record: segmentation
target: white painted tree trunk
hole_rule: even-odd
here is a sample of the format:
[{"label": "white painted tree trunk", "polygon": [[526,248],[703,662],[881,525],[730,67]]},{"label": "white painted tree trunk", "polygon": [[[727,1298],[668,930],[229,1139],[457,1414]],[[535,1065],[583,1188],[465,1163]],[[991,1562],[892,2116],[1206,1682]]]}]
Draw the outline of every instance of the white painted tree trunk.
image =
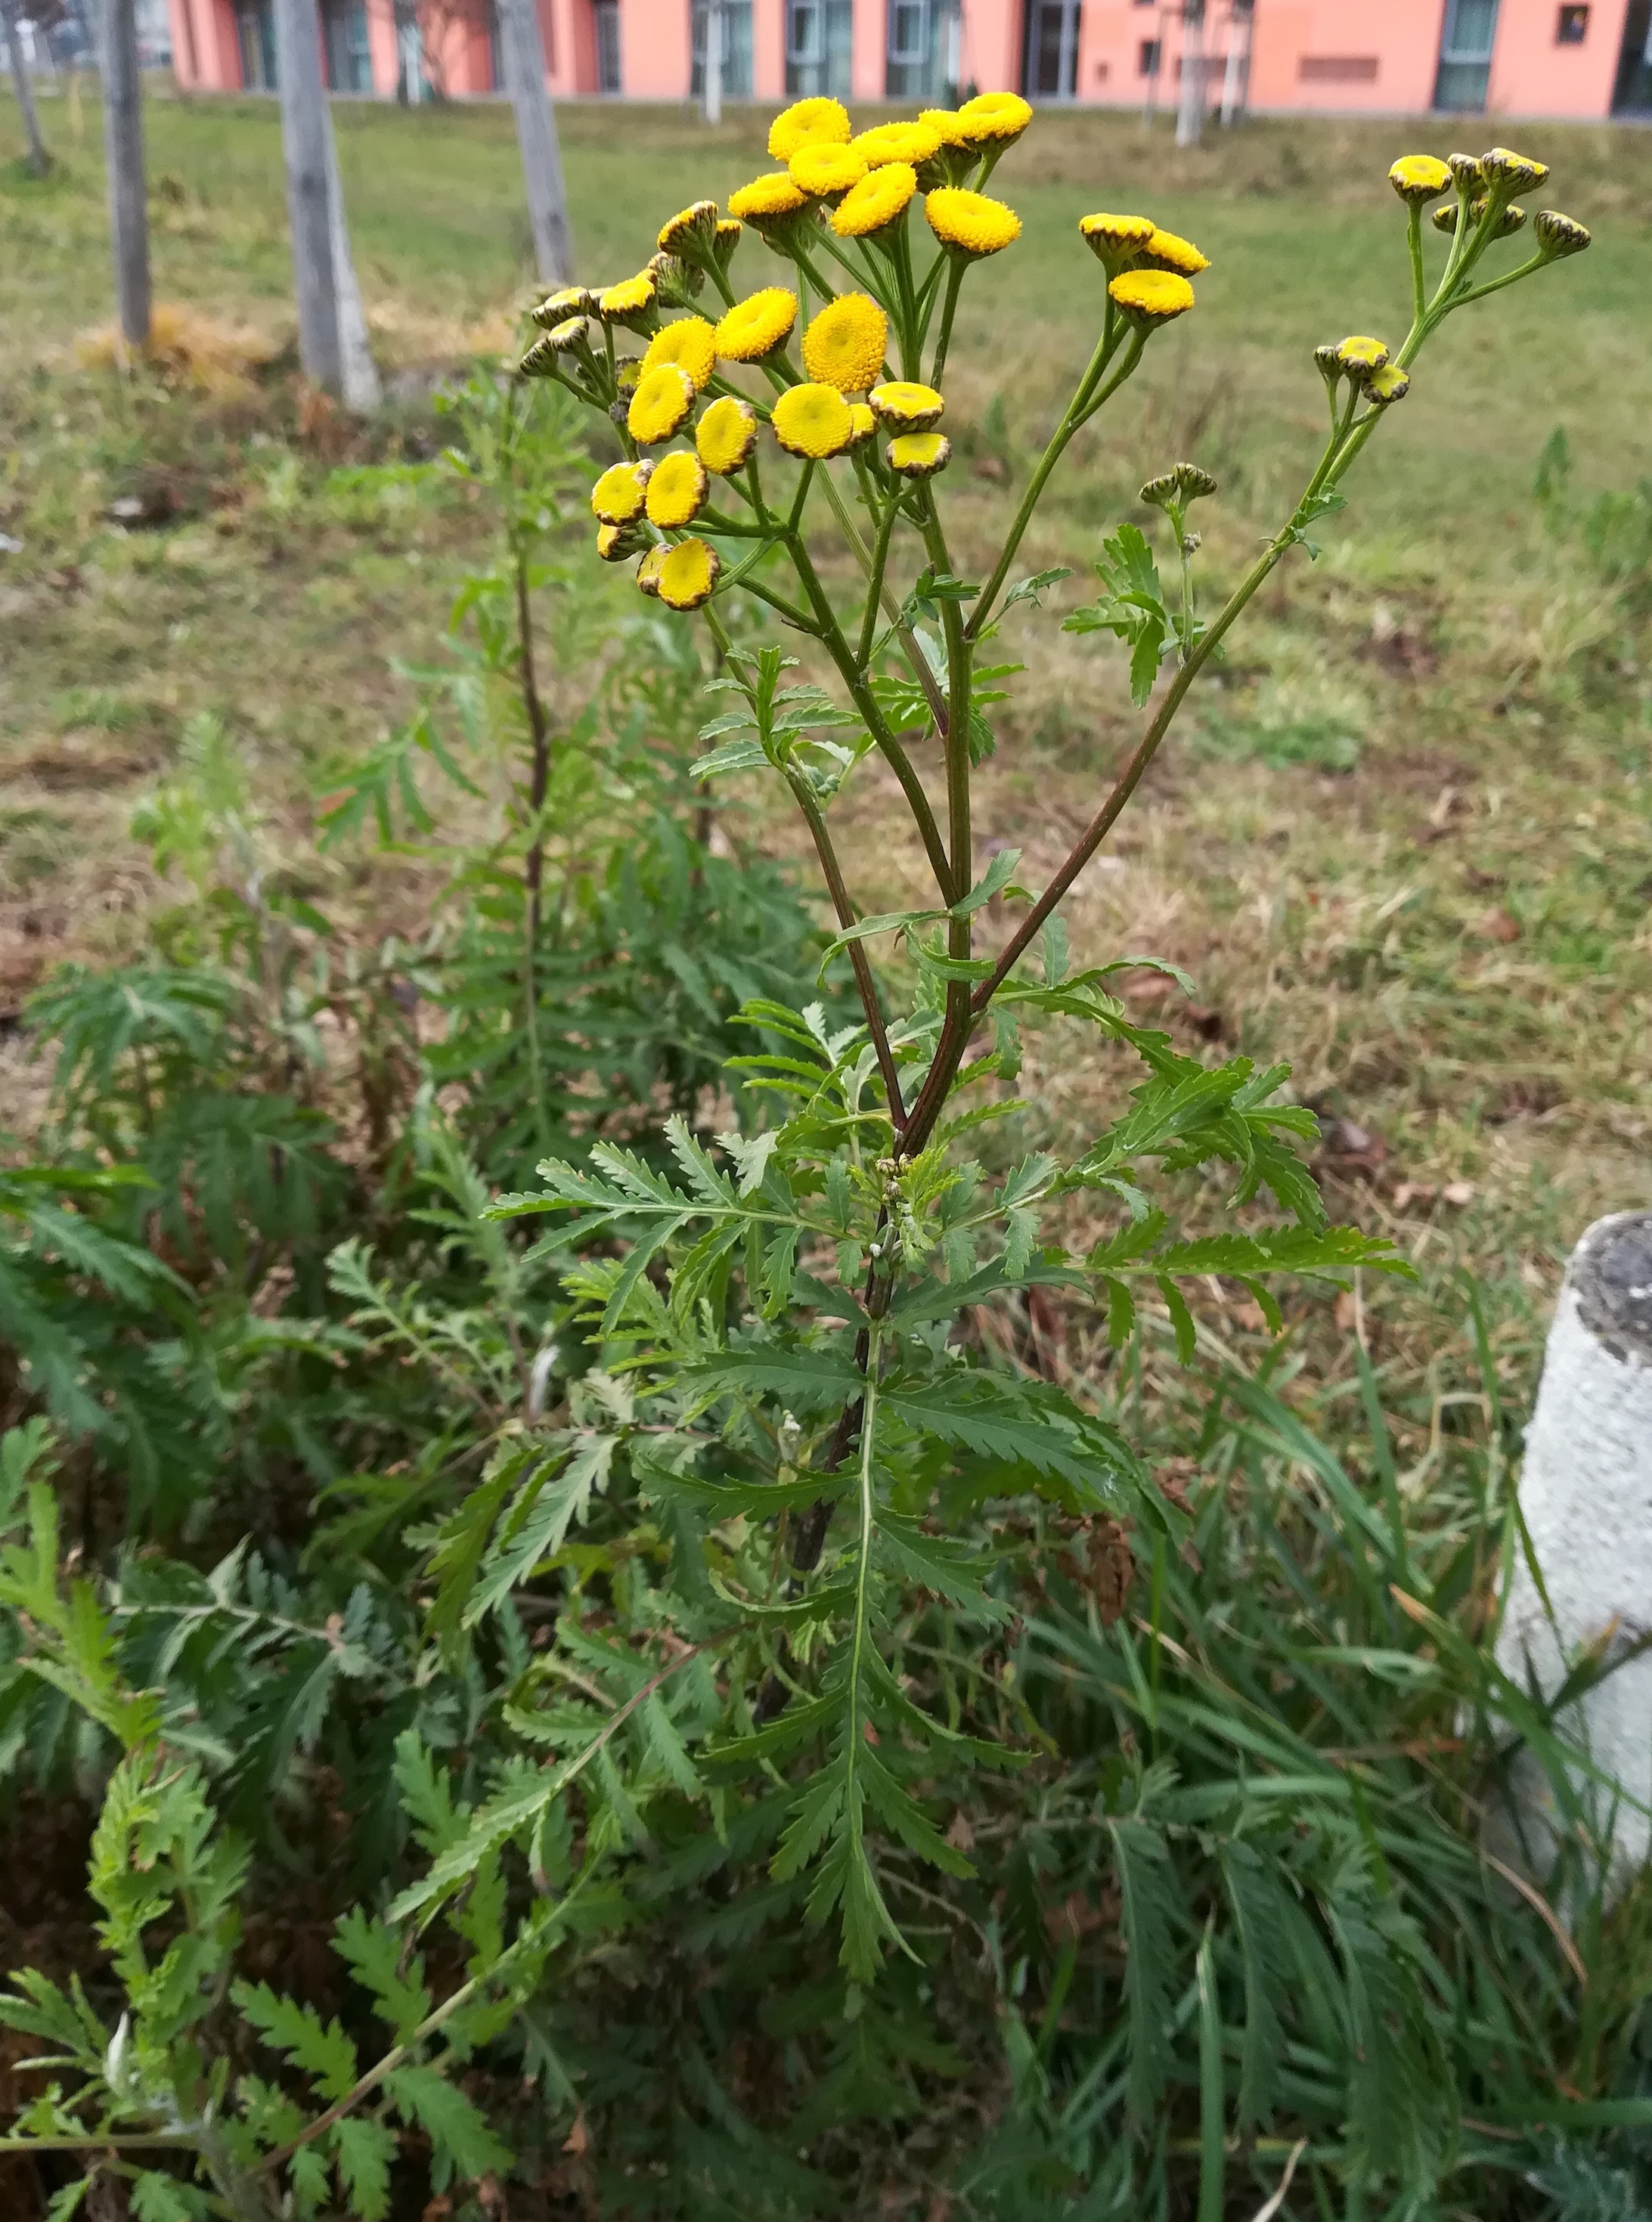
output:
[{"label": "white painted tree trunk", "polygon": [[151,290],[141,83],[135,0],[104,0],[101,25],[103,108],[108,196],[119,323],[124,342],[136,348],[147,347],[150,335]]},{"label": "white painted tree trunk", "polygon": [[537,265],[541,279],[552,287],[570,282],[573,273],[573,246],[555,116],[547,86],[547,68],[536,0],[497,0],[502,66],[513,109],[524,179]]},{"label": "white painted tree trunk", "polygon": [[1201,143],[1204,113],[1203,0],[1184,0],[1183,18],[1182,74],[1175,144],[1184,148]]},{"label": "white painted tree trunk", "polygon": [[44,178],[51,168],[51,159],[44,143],[13,0],[0,0],[0,19],[3,23],[9,62],[25,136],[28,166],[35,177]]},{"label": "white painted tree trunk", "polygon": [[721,0],[707,0],[705,51],[702,96],[702,115],[707,125],[716,126],[720,124],[723,35],[723,10]]},{"label": "white painted tree trunk", "polygon": [[[1516,1557],[1497,1647],[1498,1661],[1511,1679],[1552,1697],[1582,1656],[1594,1655],[1609,1671],[1558,1717],[1557,1726],[1635,1805],[1576,1769],[1573,1786],[1598,1836],[1611,1836],[1607,1886],[1614,1892],[1646,1865],[1652,1842],[1652,1212],[1619,1214],[1591,1226],[1573,1253],[1551,1329],[1520,1483],[1519,1502],[1543,1585],[1541,1591],[1522,1554]],[[1547,1867],[1561,1823],[1548,1780],[1529,1754],[1519,1754],[1512,1773],[1512,1812],[1522,1862],[1537,1873]]]},{"label": "white painted tree trunk", "polygon": [[331,196],[329,187],[330,122],[322,76],[318,16],[315,0],[274,0],[277,67],[298,312],[300,362],[307,379],[337,393],[342,387],[342,360],[332,239]]},{"label": "white painted tree trunk", "polygon": [[1250,8],[1235,5],[1230,9],[1220,115],[1221,125],[1231,128],[1245,110],[1253,16]]},{"label": "white painted tree trunk", "polygon": [[351,248],[330,104],[326,110],[326,148],[331,255],[340,355],[342,396],[348,409],[364,415],[379,407],[383,390],[373,356]]}]

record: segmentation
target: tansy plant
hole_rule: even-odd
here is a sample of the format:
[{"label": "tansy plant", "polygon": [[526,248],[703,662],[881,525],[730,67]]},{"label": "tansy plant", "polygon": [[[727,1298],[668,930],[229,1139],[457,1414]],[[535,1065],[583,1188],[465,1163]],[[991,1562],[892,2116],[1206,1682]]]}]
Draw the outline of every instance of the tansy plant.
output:
[{"label": "tansy plant", "polygon": [[[1058,906],[1129,802],[1198,675],[1268,576],[1341,500],[1343,479],[1409,387],[1424,348],[1448,316],[1588,246],[1580,224],[1517,204],[1548,172],[1511,151],[1398,160],[1389,175],[1408,218],[1412,318],[1399,344],[1358,335],[1316,349],[1330,418],[1323,451],[1291,514],[1213,616],[1197,611],[1191,509],[1216,483],[1184,461],[1146,481],[1177,569],[1167,593],[1147,535],[1127,523],[1105,543],[1102,597],[1065,624],[1123,640],[1143,734],[1060,867],[1037,894],[1016,887],[1017,852],[978,855],[971,791],[1008,667],[983,662],[1003,612],[1064,574],[1012,580],[1029,520],[1074,440],[1139,370],[1161,328],[1192,311],[1206,256],[1145,215],[1096,212],[1077,227],[1096,263],[1095,344],[984,578],[965,578],[947,538],[947,364],[961,289],[977,262],[1014,248],[1021,221],[987,186],[1033,113],[1017,96],[996,93],[858,135],[834,100],[802,100],[772,125],[773,172],[669,218],[644,269],[607,289],[567,288],[540,304],[523,375],[555,378],[609,420],[623,455],[595,482],[599,554],[635,564],[639,590],[706,623],[721,654],[725,708],[706,727],[698,776],[771,774],[806,821],[859,999],[860,1024],[834,1033],[817,1013],[750,1007],[755,1045],[741,1069],[775,1101],[776,1123],[707,1148],[681,1123],[670,1133],[680,1182],[602,1147],[587,1171],[547,1163],[544,1192],[500,1199],[500,1215],[554,1214],[557,1240],[587,1246],[574,1277],[604,1364],[624,1383],[624,1465],[670,1535],[676,1576],[638,1637],[719,1653],[723,1692],[691,1761],[688,1716],[659,1780],[719,1805],[743,1779],[768,1802],[775,1882],[806,1886],[809,1916],[840,1918],[844,1967],[863,1981],[901,1934],[889,1894],[915,1863],[968,1871],[922,1789],[935,1749],[969,1733],[912,1702],[896,1622],[914,1589],[947,1599],[988,1638],[1006,1613],[983,1504],[1030,1491],[1075,1513],[1174,1523],[1114,1422],[1050,1385],[990,1371],[953,1340],[960,1313],[1041,1284],[1106,1306],[1115,1346],[1136,1333],[1138,1290],[1157,1295],[1184,1359],[1196,1344],[1184,1277],[1238,1276],[1278,1325],[1265,1276],[1400,1269],[1386,1245],[1327,1224],[1298,1150],[1316,1132],[1310,1114],[1276,1101],[1285,1068],[1207,1067],[1129,1021],[1103,965],[1073,972]],[[1010,1116],[1022,1014],[1066,1017],[1136,1052],[1146,1071],[1128,1113],[1066,1165],[1039,1154],[989,1177],[970,1148],[987,1123]],[[542,1566],[618,1467],[571,1448],[460,1517],[442,1547],[452,1560],[484,1548],[493,1596]],[[833,805],[872,750],[894,771],[927,857],[933,901],[895,915],[864,915],[832,829]],[[1234,1209],[1272,1200],[1243,1229],[1179,1240],[1142,1178],[1203,1164],[1231,1168]],[[780,647],[736,645],[726,612],[748,595],[822,654],[838,687],[790,682]],[[480,1826],[480,1842],[533,1830],[557,1797],[567,1762]],[[1053,1244],[1046,1225],[1078,1190],[1115,1219],[1087,1255]],[[735,273],[748,228],[792,267],[796,281],[741,292]],[[872,971],[868,943],[903,936],[914,984],[902,1006]],[[846,600],[826,585],[822,540],[848,548],[859,577]],[[1524,229],[1530,255],[1500,268],[1498,243]],[[574,1735],[565,1697],[543,1735]],[[1448,242],[1430,280],[1430,233]]]},{"label": "tansy plant", "polygon": [[[1128,2062],[1109,2033],[1084,2073],[1174,2154],[1161,2113],[1173,2026],[1197,2025],[1202,2214],[1221,2214],[1237,2022],[1241,2124],[1335,2083],[1330,2048],[1346,2041],[1361,2112],[1344,2155],[1351,2216],[1379,2175],[1433,2181],[1440,2026],[1473,2024],[1504,2073],[1506,1971],[1426,2007],[1421,1934],[1389,1878],[1403,1838],[1374,1828],[1341,1748],[1311,1776],[1281,1771],[1261,1692],[1297,1685],[1344,1742],[1325,1677],[1365,1658],[1338,1607],[1278,1670],[1216,1610],[1187,1617],[1178,1494],[1154,1488],[1117,1413],[981,1355],[1014,1336],[958,1330],[1045,1290],[1103,1306],[1120,1351],[1162,1319],[1190,1359],[1190,1276],[1234,1277],[1278,1327],[1272,1276],[1404,1270],[1385,1244],[1327,1224],[1300,1152],[1315,1123],[1242,1057],[1209,1067],[1129,1020],[1104,965],[1072,971],[1058,906],[1132,797],[1193,681],[1266,576],[1312,531],[1447,316],[1588,244],[1581,226],[1542,212],[1525,260],[1493,263],[1542,166],[1507,152],[1394,165],[1409,223],[1413,317],[1399,346],[1358,335],[1318,350],[1330,426],[1302,498],[1220,610],[1199,615],[1190,515],[1215,483],[1179,461],[1141,489],[1170,537],[1178,583],[1167,596],[1147,537],[1126,524],[1105,543],[1101,599],[1065,622],[1125,642],[1144,733],[1068,857],[1039,894],[1017,888],[1013,852],[977,869],[970,787],[1008,668],[983,662],[1002,613],[1059,574],[1011,580],[1032,512],[1073,439],[1137,370],[1161,324],[1191,311],[1205,256],[1144,216],[1095,213],[1079,229],[1098,264],[1096,345],[983,579],[959,574],[944,524],[946,359],[970,265],[1014,246],[1018,218],[984,188],[1032,110],[996,94],[859,135],[834,101],[802,101],[774,124],[775,172],[671,218],[643,273],[545,301],[523,372],[557,379],[610,421],[622,452],[594,485],[599,547],[667,610],[701,613],[722,661],[698,778],[771,775],[807,824],[859,1002],[858,1020],[751,1001],[740,1077],[772,1121],[708,1139],[675,1119],[655,1159],[601,1142],[587,1169],[545,1162],[543,1190],[495,1201],[468,1165],[425,1221],[460,1260],[484,1254],[493,1305],[448,1314],[338,1256],[355,1334],[435,1369],[465,1493],[404,1476],[395,1516],[430,1505],[413,1592],[428,1614],[394,1772],[418,1873],[388,1905],[339,1922],[336,1949],[357,1981],[349,2027],[233,1970],[243,1855],[215,1827],[199,1756],[219,1752],[193,1701],[125,1687],[126,1655],[87,1579],[64,1583],[43,1435],[0,1441],[0,1602],[29,1633],[22,1664],[125,1746],[93,1846],[92,1888],[123,2012],[25,1974],[0,2019],[42,2041],[48,2084],[16,2120],[7,2153],[83,2155],[127,2179],[141,2222],[389,2215],[407,2144],[428,2140],[435,2190],[510,2164],[456,2078],[481,2048],[515,2049],[522,2078],[578,2103],[556,2031],[609,1959],[629,1991],[661,1923],[794,1993],[762,2018],[777,2045],[829,2022],[834,2033],[813,2122],[883,2110],[891,2077],[955,2056],[912,2032],[945,1966],[932,1913],[958,1914],[997,1971],[1017,2086],[1038,2086],[1076,1961],[1069,1937],[1036,2047],[1015,2014],[998,1898],[970,1884],[970,1773],[1060,1751],[1016,1679],[1015,1592],[1051,1560],[1121,1600],[1134,1566],[1123,1522],[1145,1531],[1153,1593],[1091,1685],[1143,1723],[1109,1751],[1071,1840],[1109,1843],[1120,1903]],[[971,1146],[1016,1110],[1017,1025],[1027,1014],[1084,1025],[1141,1062],[1129,1108],[1068,1162]],[[923,844],[935,899],[898,915],[863,916],[832,831],[837,798],[873,750],[893,768]],[[1338,1467],[1308,1523],[1390,1537],[1359,1613],[1400,1653],[1405,1609],[1445,1657],[1460,1637],[1414,1598],[1393,1465],[1376,1460],[1393,1507],[1385,1528]],[[1222,1869],[1237,1929],[1206,1929],[1181,2020],[1170,1983],[1177,1914],[1159,1828]],[[1196,1732],[1294,1800],[1278,1837],[1174,1767]],[[1194,1167],[1230,1182],[1231,1226],[1181,1239],[1152,1187]],[[780,647],[751,643],[754,604],[809,641],[838,687],[790,681]],[[1348,1823],[1326,1885],[1298,1855],[1312,1782]],[[679,2022],[662,2106],[726,2114]],[[556,1266],[580,1331],[531,1348],[527,1288]],[[738,293],[732,275],[747,226],[792,265],[797,282]],[[1228,1711],[1182,1699],[1183,1743],[1161,1746],[1160,1679],[1197,1667]],[[325,1635],[338,1674],[372,1672],[366,1589]],[[1313,2018],[1341,1991],[1307,1903],[1316,1887],[1346,1966],[1347,2025]],[[893,1005],[866,945],[904,936],[913,990]],[[827,589],[821,537],[845,543],[861,579],[846,603]],[[1077,1201],[1102,1236],[1082,1255],[1060,1246]],[[1222,1472],[1200,1536],[1220,1584]],[[791,1931],[835,1924],[836,1972]],[[638,2211],[649,2167],[625,2167],[615,2211]],[[532,1215],[549,1232],[528,1248],[491,1222]],[[54,2222],[91,2205],[87,2175],[57,2194]],[[455,1769],[437,1765],[421,1725],[440,1714]],[[1455,1882],[1428,1897],[1473,1942]],[[866,1991],[892,1949],[925,1965]],[[707,2033],[723,2009],[694,1978]],[[1530,1718],[1511,1685],[1496,1711]]]}]

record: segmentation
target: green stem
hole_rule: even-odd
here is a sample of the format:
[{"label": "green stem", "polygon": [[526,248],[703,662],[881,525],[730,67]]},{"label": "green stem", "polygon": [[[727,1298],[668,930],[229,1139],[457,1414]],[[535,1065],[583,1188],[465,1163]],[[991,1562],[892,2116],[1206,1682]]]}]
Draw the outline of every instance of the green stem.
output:
[{"label": "green stem", "polygon": [[947,280],[939,330],[929,382],[939,389],[945,369],[961,285],[967,266],[961,257],[952,257]]},{"label": "green stem", "polygon": [[[1109,794],[1039,899],[1006,945],[989,977],[970,997],[971,1012],[979,1016],[1099,846],[1134,794],[1197,675],[1247,605],[1301,535],[1314,496],[1344,474],[1382,412],[1372,412],[1340,446],[1331,443],[1287,524],[1270,542],[1176,674],[1155,716]],[[913,1113],[915,1123],[923,1099]]]},{"label": "green stem", "polygon": [[1419,323],[1426,314],[1427,298],[1426,279],[1422,229],[1423,210],[1420,202],[1413,201],[1408,204],[1408,242],[1412,281],[1414,310],[1413,323]]},{"label": "green stem", "polygon": [[972,640],[979,637],[1048,479],[1076,431],[1113,395],[1138,366],[1145,345],[1146,331],[1134,327],[1115,375],[1101,386],[1092,402],[1085,399],[1106,369],[1109,352],[1116,341],[1110,323],[1104,330],[1093,358],[1027,488],[992,574],[978,600],[966,631]]},{"label": "green stem", "polygon": [[891,496],[879,522],[869,580],[857,662],[863,669],[869,661],[876,632],[876,619],[883,593],[883,580],[894,524],[900,504],[898,493]]},{"label": "green stem", "polygon": [[957,899],[952,869],[927,795],[909,757],[882,713],[862,668],[855,660],[801,538],[794,536],[788,544],[794,564],[816,618],[818,634],[837,666],[865,724],[903,788],[943,900],[949,904]]},{"label": "green stem", "polygon": [[[841,932],[848,932],[858,922],[859,913],[851,897],[823,813],[801,769],[788,763],[786,773],[788,784],[809,828]],[[847,944],[847,951],[878,1062],[895,1131],[898,1136],[905,1122],[905,1112],[900,1082],[864,943],[856,939]]]}]

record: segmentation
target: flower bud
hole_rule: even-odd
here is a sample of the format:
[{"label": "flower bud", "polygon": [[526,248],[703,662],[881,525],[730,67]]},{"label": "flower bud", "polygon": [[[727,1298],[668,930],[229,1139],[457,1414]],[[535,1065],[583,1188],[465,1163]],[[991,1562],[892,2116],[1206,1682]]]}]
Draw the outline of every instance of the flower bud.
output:
[{"label": "flower bud", "polygon": [[693,257],[710,248],[715,241],[719,215],[716,203],[709,200],[696,201],[669,219],[658,233],[656,245],[661,251],[676,257]]},{"label": "flower bud", "polygon": [[654,279],[658,299],[663,305],[688,307],[705,286],[705,272],[698,264],[687,262],[673,254],[656,253],[644,267]]},{"label": "flower bud", "polygon": [[1389,361],[1390,351],[1385,342],[1366,335],[1353,335],[1341,342],[1335,351],[1339,367],[1357,378],[1381,367]]},{"label": "flower bud", "polygon": [[1213,475],[1198,466],[1184,461],[1174,466],[1174,475],[1184,502],[1215,494],[1219,483]]},{"label": "flower bud", "polygon": [[1498,146],[1479,157],[1479,168],[1489,187],[1510,193],[1542,184],[1549,174],[1548,165]]},{"label": "flower bud", "polygon": [[1395,365],[1387,364],[1372,372],[1362,382],[1362,391],[1367,399],[1379,407],[1385,407],[1404,399],[1409,390],[1410,383],[1410,373]]},{"label": "flower bud", "polygon": [[1454,151],[1445,158],[1456,189],[1460,193],[1473,194],[1484,189],[1486,179],[1479,158]]},{"label": "flower bud", "polygon": [[1313,349],[1314,360],[1329,387],[1335,388],[1341,380],[1342,369],[1337,346],[1334,343],[1322,343]]},{"label": "flower bud", "polygon": [[1588,248],[1592,236],[1585,226],[1559,211],[1541,210],[1533,221],[1533,229],[1539,253],[1545,262],[1578,254]]},{"label": "flower bud", "polygon": [[1171,471],[1159,475],[1146,481],[1139,490],[1139,499],[1145,505],[1167,509],[1179,496],[1175,472]]},{"label": "flower bud", "polygon": [[594,312],[594,297],[589,289],[579,286],[568,286],[552,292],[529,311],[531,320],[543,329],[547,330],[569,318],[587,317]]}]

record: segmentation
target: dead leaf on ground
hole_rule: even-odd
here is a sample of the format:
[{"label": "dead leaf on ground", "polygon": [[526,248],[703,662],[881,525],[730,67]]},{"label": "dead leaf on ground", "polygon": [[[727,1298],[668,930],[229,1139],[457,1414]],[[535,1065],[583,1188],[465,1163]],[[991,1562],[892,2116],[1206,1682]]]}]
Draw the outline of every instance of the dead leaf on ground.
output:
[{"label": "dead leaf on ground", "polygon": [[1476,923],[1472,930],[1477,938],[1504,945],[1511,944],[1521,938],[1522,929],[1519,924],[1504,908],[1494,907],[1485,913]]}]

